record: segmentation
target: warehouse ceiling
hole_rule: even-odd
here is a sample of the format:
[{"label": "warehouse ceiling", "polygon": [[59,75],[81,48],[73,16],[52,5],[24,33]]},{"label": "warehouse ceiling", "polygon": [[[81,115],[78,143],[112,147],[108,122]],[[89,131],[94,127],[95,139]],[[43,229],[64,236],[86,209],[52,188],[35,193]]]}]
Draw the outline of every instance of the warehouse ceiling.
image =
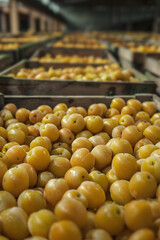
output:
[{"label": "warehouse ceiling", "polygon": [[76,29],[91,30],[95,29],[100,30],[115,30],[128,28],[133,24],[140,30],[151,30],[149,25],[153,25],[154,20],[158,13],[156,5],[159,4],[160,0],[34,0],[30,1],[26,0],[20,0],[27,4],[31,4],[44,11],[48,11],[48,14],[52,14],[51,15],[61,19],[66,25],[68,29]]},{"label": "warehouse ceiling", "polygon": [[62,6],[67,5],[67,6],[85,5],[92,6],[94,5],[99,6],[97,5],[111,6],[128,5],[151,5],[155,4],[156,0],[50,0]]},{"label": "warehouse ceiling", "polygon": [[[156,5],[158,0],[53,0],[54,4],[59,7],[59,13],[65,20],[69,28],[76,29],[80,29],[91,30],[95,29],[100,30],[112,30],[121,29],[129,28],[130,25],[134,23],[136,27],[142,29],[147,30],[148,25],[144,23],[148,21],[152,26],[156,13]],[[137,24],[142,21],[142,25]]]}]

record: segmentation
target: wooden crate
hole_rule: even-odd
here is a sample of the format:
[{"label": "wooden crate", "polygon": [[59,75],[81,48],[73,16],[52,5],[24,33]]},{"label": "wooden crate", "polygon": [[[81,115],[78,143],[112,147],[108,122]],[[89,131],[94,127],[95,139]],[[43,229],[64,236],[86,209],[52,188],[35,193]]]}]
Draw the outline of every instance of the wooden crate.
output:
[{"label": "wooden crate", "polygon": [[52,107],[59,103],[66,103],[68,107],[75,106],[81,106],[87,108],[92,104],[95,103],[103,103],[107,105],[109,107],[111,102],[113,98],[117,97],[121,97],[126,101],[131,98],[136,99],[142,102],[147,101],[154,101],[156,104],[157,108],[160,112],[160,99],[157,95],[153,94],[144,94],[128,95],[108,96],[55,96],[51,95],[43,96],[39,95],[33,96],[20,95],[22,96],[10,95],[6,95],[0,94],[0,108],[3,108],[4,105],[8,103],[14,103],[19,108],[24,107],[29,109],[32,110],[36,108],[40,105],[46,104]]},{"label": "wooden crate", "polygon": [[[120,81],[114,82],[105,82],[83,81],[61,80],[45,80],[23,79],[15,79],[11,77],[6,75],[10,73],[16,73],[22,68],[35,68],[41,66],[43,66],[48,69],[51,65],[55,68],[60,68],[58,67],[64,68],[70,66],[67,64],[42,64],[42,63],[26,61],[24,60],[13,66],[0,74],[0,88],[2,93],[6,94],[21,95],[25,94],[26,95],[85,95],[100,95],[109,96],[121,94],[124,95],[124,94],[147,93],[156,93],[156,84],[152,81],[147,81],[143,80],[139,82],[124,82]],[[74,64],[75,67],[83,65],[79,64]]]},{"label": "wooden crate", "polygon": [[[0,53],[4,54],[8,54],[11,55],[12,59],[12,64],[14,64],[19,61],[23,59],[25,59],[31,57],[31,56],[34,52],[35,51],[40,47],[41,47],[43,43],[42,42],[38,42],[28,43],[18,42],[19,46],[19,48],[10,50],[0,50]],[[1,44],[6,44],[15,43],[17,42],[1,42]]]},{"label": "wooden crate", "polygon": [[118,54],[120,58],[127,60],[127,61],[132,63],[132,64],[140,67],[140,66],[144,64],[145,59],[147,55],[148,54],[143,53],[139,53],[130,51],[130,49],[125,47],[120,47],[118,50]]},{"label": "wooden crate", "polygon": [[44,47],[40,49],[39,49],[32,55],[31,60],[35,58],[35,57],[39,58],[45,56],[46,54],[50,54],[53,58],[54,57],[59,54],[63,55],[64,56],[70,56],[77,55],[83,57],[83,56],[87,56],[87,57],[91,55],[95,57],[108,58],[113,62],[117,60],[106,50],[102,51],[96,50],[98,51],[85,50],[77,49],[74,51],[71,49],[64,48],[62,49],[50,47]]},{"label": "wooden crate", "polygon": [[42,43],[28,43],[26,44],[20,44],[20,47],[16,49],[8,50],[0,50],[0,54],[6,55],[10,55],[11,61],[11,63],[12,65],[19,61],[23,59],[27,59],[27,58],[31,57],[31,56],[34,52],[35,51],[41,46],[42,46]]},{"label": "wooden crate", "polygon": [[159,56],[160,58],[160,54],[159,53],[155,54],[151,53],[145,53],[133,52],[128,48],[124,47],[120,47],[118,50],[118,55],[120,60],[123,61],[123,60],[128,61],[131,65],[131,66],[136,68],[140,70],[140,71],[144,71],[145,67],[145,62],[147,58],[148,57],[152,56],[157,57]]},{"label": "wooden crate", "polygon": [[145,61],[144,66],[145,70],[146,70],[154,74],[155,75],[160,77],[160,55],[159,57],[151,56],[150,56],[146,58]]},{"label": "wooden crate", "polygon": [[26,59],[30,58],[33,53],[40,47],[43,45],[43,42],[32,42],[34,43],[29,43],[21,45],[19,49],[19,60]]},{"label": "wooden crate", "polygon": [[150,56],[152,57],[147,57],[145,61],[144,67],[145,69],[145,71],[148,75],[150,79],[156,82],[157,86],[157,92],[160,96],[160,57]]},{"label": "wooden crate", "polygon": [[31,57],[34,53],[34,52],[38,51],[38,49],[43,47],[50,43],[51,41],[52,43],[57,41],[60,38],[55,37],[57,38],[50,38],[43,41],[35,42],[24,44],[21,47],[20,45],[19,52],[19,60],[27,59]]},{"label": "wooden crate", "polygon": [[0,50],[0,54],[5,55],[10,55],[10,63],[13,64],[14,64],[19,61],[19,50],[18,49],[14,49],[12,50]]},{"label": "wooden crate", "polygon": [[115,45],[111,42],[108,42],[108,48],[112,53],[113,55],[114,53],[114,56],[118,57],[118,47],[114,46]]},{"label": "wooden crate", "polygon": [[[21,60],[30,58],[33,53],[39,48],[47,44],[49,40],[48,41],[46,40],[47,41],[37,42],[32,42],[28,43],[18,42],[19,46],[20,44],[19,48],[15,49],[7,50],[0,50],[0,54],[6,55],[10,55],[11,60],[11,64],[15,64],[17,62]],[[1,44],[10,44],[10,42],[1,42]],[[1,68],[0,70],[1,72]]]},{"label": "wooden crate", "polygon": [[2,71],[7,68],[11,66],[12,62],[12,60],[13,60],[11,55],[9,54],[0,54],[0,71]]},{"label": "wooden crate", "polygon": [[[50,47],[45,47],[47,48],[42,48],[37,50],[32,56],[30,59],[30,61],[32,61],[37,62],[33,60],[35,59],[33,58],[39,58],[43,57],[47,54],[49,54],[53,57],[56,57],[56,55],[60,54],[64,56],[70,56],[77,55],[81,57],[87,56],[86,57],[90,56],[99,57],[104,59],[108,59],[111,63],[117,62],[116,58],[108,51],[107,50],[101,51],[88,51],[80,50],[74,51],[71,49],[61,49]],[[87,65],[91,65],[95,67],[101,65],[106,65],[104,64],[100,64],[78,63],[61,63],[57,62],[53,63],[46,62],[48,63],[42,63],[45,64],[47,68],[47,66],[52,66],[53,64],[58,67],[62,68],[66,66],[74,67],[78,66],[80,67],[84,67]]]},{"label": "wooden crate", "polygon": [[[122,52],[118,50],[120,49],[118,48],[122,48],[124,51],[127,49],[128,42],[129,43],[132,41],[134,41],[135,44],[134,45],[134,46],[138,46],[140,44],[146,43],[141,41],[142,42],[139,42],[135,41],[132,39],[133,40],[129,39],[131,40],[127,39],[129,40],[126,39],[124,42],[124,40],[118,41],[108,42],[108,48],[118,59],[122,57],[120,56],[123,55],[123,50]],[[115,43],[120,43],[121,45],[122,46],[118,45],[120,46],[115,46]],[[128,53],[127,55],[127,60],[128,58]],[[125,47],[125,50],[124,49]]]},{"label": "wooden crate", "polygon": [[64,50],[68,50],[72,51],[76,53],[78,51],[82,51],[91,52],[89,53],[95,52],[95,54],[98,50],[98,52],[102,52],[102,53],[107,50],[107,45],[106,43],[106,48],[96,48],[98,49],[92,48],[83,48],[69,47],[58,47],[53,45],[53,43],[50,43],[46,46],[50,47],[54,47],[53,48],[58,50],[58,49],[62,51]]}]

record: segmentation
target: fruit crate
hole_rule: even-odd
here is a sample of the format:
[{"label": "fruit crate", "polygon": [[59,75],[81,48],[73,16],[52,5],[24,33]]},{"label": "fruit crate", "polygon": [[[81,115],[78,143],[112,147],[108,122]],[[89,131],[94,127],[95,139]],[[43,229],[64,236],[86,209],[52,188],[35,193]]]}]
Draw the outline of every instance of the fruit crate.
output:
[{"label": "fruit crate", "polygon": [[103,42],[105,44],[105,48],[89,48],[83,47],[85,48],[72,47],[68,47],[58,46],[60,47],[54,46],[55,41],[54,43],[52,42],[51,42],[46,46],[51,47],[55,48],[53,49],[58,49],[62,51],[67,49],[68,50],[72,51],[76,53],[78,51],[83,51],[93,53],[91,52],[95,53],[94,52],[96,53],[97,51],[102,53],[107,50],[107,44]]},{"label": "fruit crate", "polygon": [[137,53],[130,51],[131,50],[125,47],[120,47],[118,50],[118,54],[120,61],[122,58],[122,62],[124,60],[129,62],[131,66],[135,66],[137,69],[142,70],[143,70],[145,58],[146,56],[146,54],[142,53]]},{"label": "fruit crate", "polygon": [[[0,73],[0,87],[1,91],[5,94],[28,95],[70,95],[100,95],[109,96],[121,94],[123,95],[127,94],[144,93],[156,93],[156,88],[157,86],[155,82],[146,80],[145,76],[137,71],[133,69],[133,74],[141,80],[138,82],[124,82],[120,81],[114,82],[109,81],[107,82],[82,81],[64,80],[46,80],[24,79],[17,79],[7,75],[12,73],[16,73],[22,68],[37,68],[41,66],[45,67],[47,69],[51,66],[55,68],[65,68],[71,66],[68,64],[44,64],[36,62],[32,62],[24,60],[15,65]],[[75,68],[83,65],[81,64],[74,64]]]},{"label": "fruit crate", "polygon": [[116,46],[115,47],[114,42],[108,42],[107,46],[108,45],[109,52],[110,50],[112,54],[117,58],[118,58],[118,48],[120,48]]},{"label": "fruit crate", "polygon": [[71,47],[73,48],[63,47],[54,47],[52,43],[52,45],[48,44],[48,47],[53,47],[53,48],[58,50],[58,49],[62,51],[67,49],[68,50],[72,51],[76,53],[76,52],[81,51],[89,52],[90,54],[96,52],[94,53],[98,52],[101,52],[102,53],[107,50],[107,45],[106,48],[99,48],[95,49],[89,48],[75,48]]},{"label": "fruit crate", "polygon": [[0,54],[3,55],[10,55],[10,63],[13,64],[14,64],[19,61],[19,49],[17,48],[18,49],[6,50],[0,50]]},{"label": "fruit crate", "polygon": [[150,56],[146,58],[145,61],[144,66],[145,70],[149,71],[150,72],[155,75],[160,77],[160,55],[159,57],[157,56],[158,57],[154,56]]},{"label": "fruit crate", "polygon": [[14,103],[19,108],[24,107],[29,109],[32,110],[36,108],[40,105],[46,104],[52,107],[59,103],[64,103],[68,105],[68,107],[75,106],[81,106],[86,108],[90,106],[91,104],[96,103],[103,103],[109,106],[113,98],[117,97],[121,97],[126,101],[132,98],[138,100],[142,102],[147,101],[154,101],[156,104],[157,108],[160,112],[160,99],[157,95],[153,94],[139,94],[131,95],[101,96],[85,96],[80,95],[74,96],[68,96],[70,95],[63,96],[43,95],[45,96],[39,95],[30,96],[24,95],[4,95],[0,92],[0,108],[3,108],[4,105],[8,103]]},{"label": "fruit crate", "polygon": [[[40,47],[42,46],[42,43],[38,42],[39,43],[29,43],[25,44],[23,43],[19,43],[20,46],[19,47],[15,49],[5,50],[0,50],[0,54],[6,55],[10,55],[11,60],[11,64],[14,64],[19,61],[23,59],[25,59],[31,57],[31,56],[34,52],[35,51]],[[7,44],[7,43],[0,43],[3,44]],[[8,43],[8,45],[9,44],[11,43]]]},{"label": "fruit crate", "polygon": [[[113,53],[115,57],[119,59],[120,57],[119,52],[119,48],[124,47],[122,48],[126,48],[127,44],[131,43],[131,39],[129,40],[124,41],[124,40],[119,41],[115,41],[111,42],[113,41],[108,42],[108,48],[112,53],[112,55]],[[138,44],[146,43],[144,42],[135,42],[134,40],[134,46],[138,46]],[[119,44],[119,46],[116,45]]]},{"label": "fruit crate", "polygon": [[43,42],[37,42],[35,43],[36,42],[32,43],[22,44],[19,49],[19,58],[18,60],[26,59],[30,57],[31,57],[31,56],[37,49],[43,45]]},{"label": "fruit crate", "polygon": [[[59,54],[65,56],[70,56],[77,55],[82,57],[87,56],[87,57],[93,55],[91,56],[98,57],[105,59],[109,59],[112,62],[116,62],[116,60],[111,53],[110,54],[107,50],[101,51],[82,50],[77,49],[74,51],[71,49],[67,49],[67,48],[62,49],[50,47],[45,47],[47,48],[42,48],[37,50],[32,56],[30,60],[33,61],[34,58],[39,58],[43,57],[47,54],[49,54],[53,57],[54,57]],[[73,65],[75,64],[73,63],[67,63]],[[98,65],[96,64],[90,64],[93,65]],[[60,64],[62,63],[58,63],[56,64]],[[82,62],[82,66],[84,65]]]},{"label": "fruit crate", "polygon": [[2,71],[7,68],[11,66],[12,62],[12,56],[9,54],[1,54],[0,57],[0,71]]},{"label": "fruit crate", "polygon": [[30,58],[34,52],[38,50],[38,49],[44,47],[42,46],[47,46],[47,43],[48,45],[51,41],[52,43],[57,41],[60,38],[49,38],[43,41],[36,42],[30,43],[32,42],[25,44],[21,45],[19,49],[19,60],[26,59]]},{"label": "fruit crate", "polygon": [[160,54],[159,53],[155,54],[151,53],[147,53],[133,52],[129,50],[131,49],[124,47],[120,47],[118,50],[118,54],[120,61],[128,61],[130,65],[130,66],[134,67],[139,70],[142,71],[144,71],[145,61],[148,56],[160,56]]},{"label": "fruit crate", "polygon": [[147,73],[150,78],[151,79],[156,82],[157,86],[158,86],[157,91],[159,95],[160,93],[160,57],[153,56],[149,56],[151,57],[147,57],[145,60],[144,67],[146,73]]},{"label": "fruit crate", "polygon": [[[33,53],[39,48],[47,44],[48,43],[47,40],[46,41],[27,43],[21,42],[17,43],[20,45],[19,48],[6,50],[0,50],[0,54],[6,55],[6,54],[11,56],[12,60],[11,59],[11,64],[14,64],[19,61],[23,59],[25,59],[30,58]],[[0,44],[9,44],[12,42],[0,42]]]},{"label": "fruit crate", "polygon": [[44,44],[47,44],[54,43],[60,40],[64,35],[64,33],[60,36],[54,36],[50,37],[44,41]]}]

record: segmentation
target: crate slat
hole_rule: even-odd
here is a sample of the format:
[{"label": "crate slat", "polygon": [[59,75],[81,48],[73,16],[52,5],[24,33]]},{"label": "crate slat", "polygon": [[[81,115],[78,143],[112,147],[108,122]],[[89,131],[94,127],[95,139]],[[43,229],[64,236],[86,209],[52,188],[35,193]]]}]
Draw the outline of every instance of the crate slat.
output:
[{"label": "crate slat", "polygon": [[53,95],[48,96],[44,96],[40,95],[34,96],[18,95],[20,96],[12,95],[4,95],[0,94],[0,107],[2,108],[5,104],[9,103],[13,103],[17,105],[18,108],[23,107],[27,108],[31,110],[37,108],[39,105],[46,104],[50,105],[52,107],[59,103],[65,103],[69,106],[67,107],[74,106],[81,106],[87,108],[92,104],[95,103],[104,103],[109,107],[110,104],[113,98],[117,97],[121,97],[126,101],[129,99],[134,98],[132,99],[137,99],[142,102],[145,101],[154,101],[156,104],[157,108],[160,112],[160,99],[157,95],[153,94],[145,94],[127,95],[109,96],[111,97],[101,96],[51,96]]},{"label": "crate slat", "polygon": [[88,56],[92,55],[96,57],[98,57],[107,58],[107,57],[109,53],[107,50],[102,50],[104,51],[99,50],[95,51],[90,50],[90,51],[81,49],[77,49],[73,51],[72,49],[66,49],[68,48],[64,49],[66,48],[61,49],[52,47],[43,47],[39,49],[32,55],[31,59],[33,59],[35,57],[42,57],[47,54],[52,54],[50,55],[54,57],[59,54],[66,56],[68,55],[70,56],[75,55],[84,56]]},{"label": "crate slat", "polygon": [[[6,75],[10,73],[15,73],[22,68],[35,68],[41,66],[45,66],[43,67],[49,68],[50,66],[36,62],[32,62],[24,60],[13,66],[5,71],[2,72],[0,76],[0,89],[4,94],[23,95],[21,94],[32,95],[47,95],[45,94],[52,95],[100,95],[109,96],[121,94],[125,94],[146,93],[144,92],[151,93],[156,93],[156,84],[152,81],[146,81],[134,82],[122,82],[124,81],[108,82],[81,81],[61,80],[45,80],[23,79],[15,79]],[[61,67],[59,64],[52,64],[53,67],[57,68]],[[61,64],[61,66],[65,67],[69,67],[69,64]],[[79,66],[79,64],[75,64],[75,66]]]},{"label": "crate slat", "polygon": [[0,71],[4,71],[3,70],[10,67],[13,61],[12,56],[13,55],[7,54],[0,54]]},{"label": "crate slat", "polygon": [[146,70],[160,77],[160,55],[158,58],[154,57],[147,57],[144,64],[145,70]]}]

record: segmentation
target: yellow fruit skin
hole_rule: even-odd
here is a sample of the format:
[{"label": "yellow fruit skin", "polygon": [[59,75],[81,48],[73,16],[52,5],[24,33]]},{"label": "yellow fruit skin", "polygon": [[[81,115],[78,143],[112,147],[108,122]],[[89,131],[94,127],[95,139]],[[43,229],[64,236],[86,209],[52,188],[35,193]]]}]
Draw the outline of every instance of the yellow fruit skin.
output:
[{"label": "yellow fruit skin", "polygon": [[24,210],[18,207],[13,207],[6,210],[1,213],[2,231],[3,234],[10,239],[17,240],[21,240],[27,237],[29,234],[27,225],[28,217]]}]

